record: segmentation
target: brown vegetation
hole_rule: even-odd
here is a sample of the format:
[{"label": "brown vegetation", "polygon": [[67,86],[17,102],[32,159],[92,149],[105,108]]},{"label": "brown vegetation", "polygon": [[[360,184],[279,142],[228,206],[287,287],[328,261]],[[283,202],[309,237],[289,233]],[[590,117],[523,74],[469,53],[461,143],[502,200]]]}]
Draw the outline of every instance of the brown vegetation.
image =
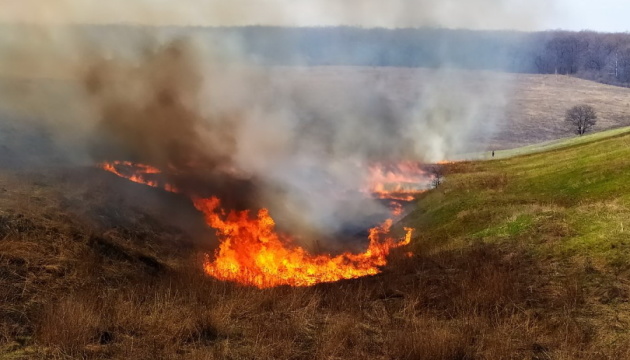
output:
[{"label": "brown vegetation", "polygon": [[597,120],[597,116],[595,111],[593,107],[589,105],[576,105],[568,110],[565,117],[565,121],[571,126],[575,129],[576,134],[583,135],[595,125]]},{"label": "brown vegetation", "polygon": [[592,106],[598,114],[598,121],[592,130],[597,131],[625,126],[630,126],[630,102],[627,98],[630,94],[630,89],[611,86],[567,76],[555,75],[524,75],[517,75],[513,96],[506,115],[505,123],[500,124],[500,132],[494,141],[495,148],[511,148],[571,136],[571,129],[566,126],[565,120],[566,109],[577,105],[584,104]]},{"label": "brown vegetation", "polygon": [[[497,121],[495,125],[496,132],[492,138],[477,145],[489,149],[508,149],[571,136],[573,131],[568,129],[564,120],[567,109],[575,105],[584,104],[593,106],[598,115],[598,122],[592,130],[598,131],[630,125],[630,89],[608,85],[564,75],[511,74],[455,70],[458,84],[472,93],[478,89],[483,89],[488,82],[505,85],[505,95],[508,101],[504,114],[500,105],[496,103]],[[387,90],[392,103],[412,104],[422,97],[422,88],[417,84],[438,83],[436,77],[441,76],[435,70],[419,68],[386,68],[334,67],[330,66],[304,69],[285,67],[278,69],[279,77],[291,82],[303,83],[310,88],[325,88],[347,83],[357,84],[364,89],[374,88],[374,84]]]},{"label": "brown vegetation", "polygon": [[[219,282],[203,275],[200,269],[199,247],[190,246],[190,238],[139,203],[129,204],[127,199],[105,197],[114,187],[123,193],[128,186],[136,196],[142,196],[154,203],[163,195],[150,189],[151,194],[136,195],[141,187],[88,171],[77,179],[88,180],[91,186],[80,186],[68,174],[6,176],[0,179],[0,352],[14,358],[348,359],[348,358],[370,358],[371,359],[623,358],[630,355],[630,342],[624,341],[610,344],[608,338],[599,336],[599,326],[584,315],[589,311],[584,274],[590,270],[587,266],[567,273],[552,264],[542,264],[519,246],[477,244],[466,250],[433,251],[428,255],[408,258],[398,253],[381,276],[304,288],[280,288],[260,290]],[[59,186],[57,180],[64,178],[70,182]],[[97,215],[86,210],[99,209]],[[80,206],[78,199],[89,202]]]},{"label": "brown vegetation", "polygon": [[[456,73],[457,83],[471,93],[487,87],[486,82],[505,84],[505,98],[509,99],[506,110],[496,103],[497,108],[489,110],[497,115],[497,124],[488,123],[488,131],[497,130],[490,139],[479,139],[471,145],[471,151],[508,149],[571,136],[572,132],[566,125],[564,120],[567,108],[581,104],[592,105],[598,115],[598,123],[592,128],[594,132],[630,125],[630,89],[606,85],[569,76],[559,75],[510,74],[467,71],[460,70]],[[33,125],[28,119],[42,115],[29,113],[26,104],[44,101],[56,104],[68,102],[77,88],[72,82],[14,79],[2,78],[0,82],[0,93],[3,100],[0,105],[0,115],[19,114],[19,122],[11,117],[6,123],[0,122],[0,138],[3,142],[3,150],[0,154],[0,165],[15,166],[17,154],[31,162],[48,164],[59,159],[51,159],[49,133],[31,137]],[[305,88],[319,89],[323,93],[332,93],[339,88],[359,88],[378,92],[386,88],[388,101],[401,108],[414,104],[422,97],[422,88],[418,84],[439,83],[439,73],[434,70],[418,68],[328,67],[301,68],[281,67],[271,69],[272,75],[288,84],[298,84]],[[339,104],[335,101],[317,104],[332,113],[339,110]],[[45,107],[57,112],[68,108],[49,105]],[[67,118],[64,113],[56,113],[52,118]],[[19,92],[7,91],[19,87]],[[80,119],[82,114],[74,114]]]}]

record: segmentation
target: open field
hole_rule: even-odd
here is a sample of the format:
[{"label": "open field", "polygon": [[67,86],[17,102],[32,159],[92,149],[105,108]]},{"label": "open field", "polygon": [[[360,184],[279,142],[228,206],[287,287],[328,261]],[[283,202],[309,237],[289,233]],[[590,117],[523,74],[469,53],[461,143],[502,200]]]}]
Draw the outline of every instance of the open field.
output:
[{"label": "open field", "polygon": [[[493,73],[454,70],[449,76],[455,84],[473,92],[477,89],[485,89],[490,84],[502,87],[503,94],[508,101],[504,114],[498,109],[496,133],[487,144],[488,149],[508,149],[573,136],[573,130],[564,123],[565,111],[576,104],[589,104],[595,108],[599,117],[599,121],[592,131],[598,131],[630,125],[630,89],[612,86],[567,76]],[[307,69],[282,68],[283,76],[294,81],[303,82],[312,87],[341,87],[353,84],[362,89],[372,89],[386,91],[389,97],[394,103],[403,104],[415,103],[422,95],[422,88],[426,82],[440,84],[440,79],[435,70],[417,68],[316,67]]]},{"label": "open field", "polygon": [[494,158],[490,151],[462,154],[454,158],[455,161],[474,160],[487,160],[502,159],[525,155],[540,153],[563,148],[592,142],[598,140],[626,134],[630,132],[630,127],[620,127],[591,133],[581,136],[572,136],[514,148],[502,150],[496,150]]},{"label": "open field", "polygon": [[573,106],[580,104],[587,104],[593,106],[598,114],[599,120],[593,130],[595,132],[623,126],[630,126],[630,89],[626,88],[611,86],[567,76],[551,75],[523,75],[515,75],[515,88],[511,103],[508,110],[505,122],[497,139],[497,148],[506,149],[567,137],[573,136],[572,129],[568,128],[563,121],[566,110]]},{"label": "open field", "polygon": [[417,228],[411,246],[412,258],[397,253],[381,275],[306,288],[251,289],[210,279],[200,274],[200,254],[213,240],[187,199],[126,181],[95,169],[75,167],[1,173],[0,178],[0,359],[130,358],[139,359],[350,359],[623,359],[630,358],[630,247],[627,222],[630,217],[630,133],[613,133],[611,137],[596,136],[549,151],[492,161],[449,164],[445,183],[422,196],[402,224]]},{"label": "open field", "polygon": [[[202,254],[215,246],[214,236],[187,198],[128,182],[94,168],[76,166],[90,161],[86,153],[77,159],[71,148],[57,152],[65,137],[54,136],[36,119],[43,114],[32,110],[33,103],[50,110],[46,123],[52,124],[71,107],[78,117],[84,109],[69,102],[77,88],[63,80],[4,79],[0,83],[4,95],[0,111],[0,131],[0,359],[132,358],[137,359],[353,359],[630,359],[630,247],[627,222],[630,217],[630,133],[624,126],[630,125],[629,90],[562,76],[514,75],[465,72],[463,85],[473,89],[494,76],[505,85],[506,96],[515,94],[490,148],[525,147],[497,152],[495,161],[455,163],[447,167],[446,183],[422,196],[401,225],[416,227],[411,248],[401,250],[379,276],[306,288],[252,289],[210,279],[201,273]],[[429,69],[321,67],[310,69],[280,69],[288,79],[318,89],[353,87],[384,89],[393,103],[410,104],[418,95],[419,84],[436,78]],[[577,138],[563,125],[564,110],[579,102],[595,106],[601,118],[595,130],[616,129]]]},{"label": "open field", "polygon": [[[606,130],[585,135],[558,139],[531,145],[511,149],[495,151],[495,158],[508,158],[522,155],[526,155],[548,151],[591,142],[602,139],[626,134],[630,132],[630,127],[623,127],[610,130]],[[482,154],[486,159],[491,159],[491,154]]]},{"label": "open field", "polygon": [[[274,84],[280,87],[291,84],[318,95],[313,105],[332,118],[342,119],[348,111],[347,102],[357,96],[356,90],[361,89],[361,99],[368,99],[372,96],[383,96],[388,100],[378,104],[381,110],[404,111],[414,106],[423,106],[419,100],[446,76],[451,86],[461,87],[464,94],[473,94],[495,86],[501,90],[490,96],[490,111],[497,119],[479,122],[481,127],[488,127],[482,133],[493,134],[487,139],[480,139],[471,144],[470,152],[489,150],[509,149],[574,136],[572,129],[565,125],[564,116],[566,110],[574,105],[583,103],[594,106],[599,116],[599,120],[593,131],[601,131],[630,125],[630,89],[605,85],[568,76],[515,74],[453,70],[445,75],[429,69],[413,68],[344,67],[329,66],[308,68],[288,67],[273,67],[268,71],[274,78]],[[26,154],[37,161],[52,155],[46,144],[53,142],[67,147],[79,133],[90,131],[94,122],[87,121],[92,111],[84,102],[80,86],[68,79],[53,78],[2,77],[0,83],[0,135],[5,151],[0,154],[0,164],[16,161],[7,158],[9,153]],[[44,135],[35,139],[32,134],[34,128]],[[7,129],[10,124],[26,124]]]}]

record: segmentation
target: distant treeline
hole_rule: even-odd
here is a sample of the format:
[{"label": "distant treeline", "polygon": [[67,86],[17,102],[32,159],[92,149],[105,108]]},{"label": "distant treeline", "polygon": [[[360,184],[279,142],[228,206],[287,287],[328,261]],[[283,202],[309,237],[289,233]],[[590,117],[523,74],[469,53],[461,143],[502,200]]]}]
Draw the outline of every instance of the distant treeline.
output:
[{"label": "distant treeline", "polygon": [[544,32],[482,31],[438,29],[365,29],[349,27],[315,28],[246,27],[215,29],[210,31],[223,33],[229,38],[235,36],[241,41],[247,53],[257,61],[268,64],[343,65],[423,67],[438,67],[449,66],[468,69],[478,69],[525,73],[573,75],[605,83],[628,86],[630,82],[630,33],[613,34],[589,32],[548,31]]},{"label": "distant treeline", "polygon": [[[239,27],[138,27],[122,25],[105,26],[79,26],[79,32],[91,41],[102,42],[114,48],[120,47],[121,40],[139,39],[148,34],[170,37],[191,34],[226,52],[237,51],[256,63],[274,65],[347,65],[412,67],[450,67],[524,73],[553,74],[566,74],[615,85],[630,86],[630,33],[609,34],[605,33],[556,31],[536,32],[456,30],[433,28],[397,29],[342,27],[326,27],[296,28],[261,26]],[[7,29],[0,25],[0,41]]]}]

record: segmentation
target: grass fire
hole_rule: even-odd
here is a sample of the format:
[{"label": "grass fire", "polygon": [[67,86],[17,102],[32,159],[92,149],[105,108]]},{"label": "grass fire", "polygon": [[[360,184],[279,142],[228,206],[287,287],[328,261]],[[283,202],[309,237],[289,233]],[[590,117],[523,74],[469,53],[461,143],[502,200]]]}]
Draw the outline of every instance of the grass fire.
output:
[{"label": "grass fire", "polygon": [[[256,217],[252,217],[249,211],[227,211],[221,207],[220,199],[216,197],[208,198],[193,198],[194,206],[204,214],[207,224],[215,230],[220,242],[219,248],[214,255],[208,255],[204,267],[205,273],[219,279],[264,288],[282,285],[299,286],[309,286],[324,282],[333,282],[345,279],[352,279],[379,273],[381,268],[387,264],[387,258],[392,249],[407,245],[411,242],[412,228],[405,228],[406,235],[400,240],[395,240],[390,234],[393,220],[389,219],[382,224],[369,229],[369,244],[365,252],[357,254],[345,253],[333,256],[329,255],[313,255],[301,247],[288,235],[277,234],[275,224],[267,209],[260,209]],[[101,168],[133,182],[155,187],[161,187],[170,192],[178,192],[173,185],[165,183],[161,185],[158,181],[149,177],[162,172],[151,166],[124,161],[101,163]],[[400,208],[396,208],[393,215],[400,215]],[[125,173],[118,168],[124,168]]]},{"label": "grass fire", "polygon": [[[138,359],[207,360],[495,360],[512,359],[605,360],[630,359],[630,35],[627,18],[630,2],[602,0],[593,5],[565,0],[299,0],[109,0],[0,0],[0,360]],[[618,17],[621,33],[605,33]],[[543,30],[568,26],[594,31]]]}]

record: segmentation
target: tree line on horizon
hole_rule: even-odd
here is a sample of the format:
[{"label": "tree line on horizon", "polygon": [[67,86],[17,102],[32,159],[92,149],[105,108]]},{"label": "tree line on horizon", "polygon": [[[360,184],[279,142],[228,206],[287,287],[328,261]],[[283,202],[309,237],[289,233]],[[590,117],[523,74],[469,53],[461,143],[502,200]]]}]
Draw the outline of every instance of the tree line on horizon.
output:
[{"label": "tree line on horizon", "polygon": [[630,33],[611,33],[556,31],[532,32],[456,30],[431,28],[405,29],[368,29],[351,27],[292,28],[254,26],[237,28],[211,28],[210,31],[230,39],[238,38],[246,52],[253,60],[266,64],[293,65],[338,65],[412,67],[448,67],[522,73],[570,75],[613,85],[630,86]]},{"label": "tree line on horizon", "polygon": [[[342,27],[285,27],[263,26],[229,27],[157,27],[122,25],[80,25],[66,27],[86,37],[88,41],[103,44],[107,47],[119,48],[122,42],[157,35],[169,38],[193,35],[207,42],[211,46],[227,53],[236,51],[252,62],[264,65],[311,66],[341,65],[352,66],[453,68],[521,73],[569,75],[613,85],[630,86],[630,33],[611,33],[556,31],[530,32],[508,31],[488,31],[434,28],[409,28],[399,29]],[[9,34],[16,26],[0,25],[0,34]]]}]

